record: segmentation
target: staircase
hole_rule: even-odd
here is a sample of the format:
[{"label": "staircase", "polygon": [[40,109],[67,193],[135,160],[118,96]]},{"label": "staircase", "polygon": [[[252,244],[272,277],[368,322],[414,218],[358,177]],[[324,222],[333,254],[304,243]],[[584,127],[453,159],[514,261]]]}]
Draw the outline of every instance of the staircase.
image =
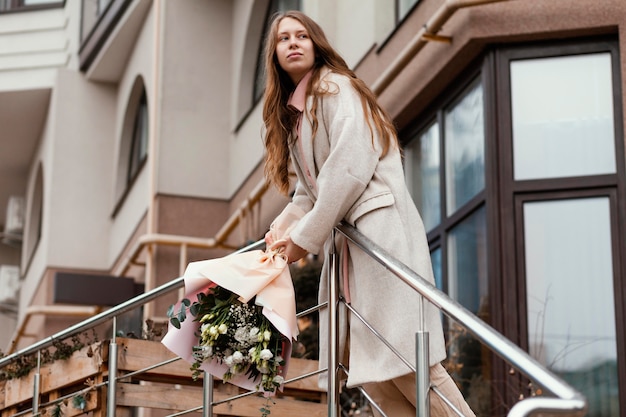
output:
[{"label": "staircase", "polygon": [[[194,381],[188,364],[176,357],[159,342],[139,339],[113,337],[107,342],[95,343],[75,352],[66,359],[48,363],[40,358],[56,343],[113,320],[112,335],[116,335],[116,321],[117,317],[183,287],[183,278],[178,278],[8,356],[0,359],[0,373],[19,365],[28,357],[31,363],[34,356],[46,363],[22,377],[0,382],[0,417],[37,416],[68,417],[80,415],[118,417],[135,416],[135,407],[145,410],[140,416],[172,417],[200,412],[205,416],[230,416],[249,417],[268,416],[259,410],[268,402],[256,393],[242,391],[229,384],[213,383],[213,377]],[[341,233],[441,310],[447,316],[453,319],[484,345],[541,389],[542,395],[520,399],[508,412],[509,417],[522,417],[538,412],[557,412],[579,417],[586,413],[587,401],[582,395],[484,322],[395,259],[349,225],[342,224],[332,233]],[[334,372],[328,372],[328,390],[320,390],[317,385],[318,361],[291,358],[284,392],[278,394],[271,408],[271,417],[304,416],[340,416],[340,366],[337,356],[337,306],[342,300],[338,293],[337,258],[335,251],[328,254],[332,266],[329,278],[329,302],[301,312],[298,316],[309,314],[320,308],[327,308],[330,319],[329,350],[329,363],[333,364]],[[426,342],[427,334],[417,334],[417,362],[423,364],[415,368],[417,381],[417,415],[429,416],[426,397],[428,393],[441,394],[428,380]],[[255,249],[264,242],[259,241],[239,251]],[[355,318],[360,317],[357,311],[346,305]]]}]

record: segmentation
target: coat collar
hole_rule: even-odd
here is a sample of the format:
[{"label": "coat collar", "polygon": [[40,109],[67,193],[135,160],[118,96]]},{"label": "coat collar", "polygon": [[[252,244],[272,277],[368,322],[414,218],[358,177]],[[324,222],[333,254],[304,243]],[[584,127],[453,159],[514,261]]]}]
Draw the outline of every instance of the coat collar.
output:
[{"label": "coat collar", "polygon": [[312,70],[311,70],[300,80],[295,89],[291,94],[287,103],[287,105],[301,112],[303,111],[305,107],[307,86],[312,74]]}]

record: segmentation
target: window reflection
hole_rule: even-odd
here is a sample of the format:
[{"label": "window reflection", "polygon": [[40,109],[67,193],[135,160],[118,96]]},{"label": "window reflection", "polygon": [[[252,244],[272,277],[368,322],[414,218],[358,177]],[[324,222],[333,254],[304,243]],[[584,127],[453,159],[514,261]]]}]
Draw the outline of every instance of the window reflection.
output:
[{"label": "window reflection", "polygon": [[514,161],[514,176],[517,180],[605,174],[616,172],[614,141],[613,106],[613,91],[611,71],[611,57],[609,52],[593,54],[511,61],[511,85]]},{"label": "window reflection", "polygon": [[443,286],[442,263],[442,258],[441,249],[437,248],[431,252],[431,259],[436,287],[441,290],[443,290]]},{"label": "window reflection", "polygon": [[[488,322],[490,321],[488,315],[489,302],[488,294],[486,240],[486,209],[482,206],[452,229],[448,237],[448,264],[449,270],[448,279],[449,295],[469,310]],[[455,380],[460,384],[469,404],[477,415],[491,415],[489,360],[487,355],[483,355],[484,349],[480,342],[451,319],[448,328],[449,357],[448,366]]]},{"label": "window reflection", "polygon": [[445,148],[447,213],[451,214],[468,201],[484,188],[485,182],[485,162],[484,153],[483,92],[482,85],[477,81],[461,99],[450,109],[445,113]]},{"label": "window reflection", "polygon": [[560,375],[573,386],[582,392],[589,400],[589,416],[619,416],[618,401],[616,337],[614,303],[610,214],[609,197],[600,197],[569,200],[560,200],[524,203],[524,225],[527,305],[529,350],[532,356]]},{"label": "window reflection", "polygon": [[426,231],[430,231],[434,227],[440,223],[440,154],[439,125],[434,123],[417,137],[405,150],[406,170],[407,183],[412,196],[423,220]]}]

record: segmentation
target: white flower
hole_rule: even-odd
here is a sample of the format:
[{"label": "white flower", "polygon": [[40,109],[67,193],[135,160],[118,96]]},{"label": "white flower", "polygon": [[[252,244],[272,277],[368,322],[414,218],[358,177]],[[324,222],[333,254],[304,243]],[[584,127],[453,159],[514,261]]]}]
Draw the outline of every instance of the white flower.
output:
[{"label": "white flower", "polygon": [[262,374],[267,374],[269,373],[269,369],[268,365],[266,361],[263,361],[261,365],[257,366],[257,370]]},{"label": "white flower", "polygon": [[231,355],[224,358],[224,364],[225,364],[229,367],[231,367],[233,364],[233,356]]},{"label": "white flower", "polygon": [[224,323],[222,323],[218,328],[218,330],[220,334],[224,334],[227,333],[228,329],[228,326]]},{"label": "white flower", "polygon": [[265,341],[269,341],[271,338],[271,332],[269,330],[265,330],[263,336]]},{"label": "white flower", "polygon": [[248,338],[248,341],[251,343],[258,341],[259,333],[259,328],[255,327],[252,327],[250,330]]},{"label": "white flower", "polygon": [[243,327],[239,327],[235,332],[234,336],[235,340],[239,342],[239,343],[243,343],[247,341],[248,339],[248,333],[247,328]]},{"label": "white flower", "polygon": [[273,383],[280,385],[283,384],[284,380],[284,378],[282,376],[278,375],[273,378]]},{"label": "white flower", "polygon": [[213,355],[213,351],[212,346],[202,346],[202,354],[205,359],[208,358],[209,358]]},{"label": "white flower", "polygon": [[258,359],[258,355],[255,347],[249,348],[248,355],[251,361],[255,361]]},{"label": "white flower", "polygon": [[217,326],[211,326],[209,330],[209,334],[212,336],[214,336],[218,335],[218,330]]},{"label": "white flower", "polygon": [[261,360],[266,361],[272,358],[273,357],[273,353],[268,349],[263,349],[260,353],[259,357],[260,357]]},{"label": "white flower", "polygon": [[233,353],[232,358],[233,363],[238,364],[243,362],[244,358],[243,354],[241,352],[237,351]]}]

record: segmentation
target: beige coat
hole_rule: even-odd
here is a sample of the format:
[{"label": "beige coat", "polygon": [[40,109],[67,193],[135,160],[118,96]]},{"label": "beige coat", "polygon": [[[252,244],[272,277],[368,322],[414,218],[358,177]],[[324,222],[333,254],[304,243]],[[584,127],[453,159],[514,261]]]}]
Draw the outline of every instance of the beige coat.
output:
[{"label": "beige coat", "polygon": [[[307,98],[301,130],[301,138],[290,146],[292,161],[299,181],[291,204],[297,205],[306,213],[290,233],[293,242],[315,255],[329,245],[331,231],[341,220],[345,220],[430,282],[434,282],[428,245],[423,224],[406,187],[399,149],[392,149],[381,159],[381,147],[376,139],[373,144],[369,127],[363,113],[360,98],[347,77],[326,70],[321,77],[322,88],[329,88],[334,94],[324,96],[317,109],[319,125],[315,139],[311,138],[312,128],[309,112],[312,102],[311,96]],[[349,252],[349,288],[353,306],[411,362],[415,364],[415,332],[419,330],[421,321],[418,294],[350,243]],[[349,325],[344,321],[340,327],[345,331],[349,327],[349,387],[384,380],[406,374],[411,371],[356,319],[352,318]],[[445,359],[444,341],[439,311],[425,302],[424,329],[430,333],[430,365]],[[327,317],[320,316],[320,365],[326,367]],[[320,288],[320,302],[327,299],[326,273],[328,266],[325,261]]]}]

